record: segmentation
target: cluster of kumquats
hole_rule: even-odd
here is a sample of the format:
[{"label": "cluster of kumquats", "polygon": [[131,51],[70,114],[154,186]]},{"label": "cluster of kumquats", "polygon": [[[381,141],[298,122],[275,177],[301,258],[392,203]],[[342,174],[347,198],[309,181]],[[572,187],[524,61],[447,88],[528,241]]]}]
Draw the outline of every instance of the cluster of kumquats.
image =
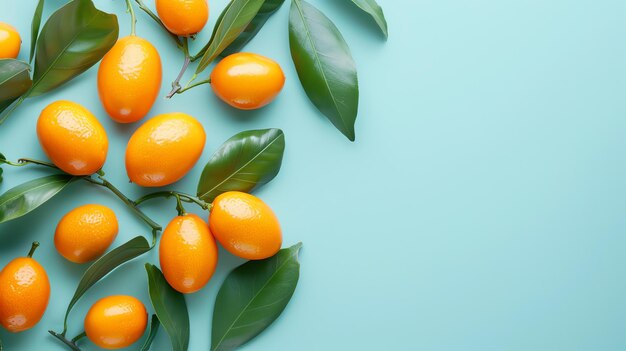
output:
[{"label": "cluster of kumquats", "polygon": [[[160,239],[159,253],[161,269],[170,286],[181,293],[193,293],[203,288],[211,278],[217,265],[218,255],[216,240],[232,254],[246,259],[255,260],[271,257],[279,251],[283,240],[279,223],[271,208],[255,196],[239,192],[227,192],[217,197],[212,204],[208,222],[196,215],[182,212],[169,223]],[[131,182],[144,187],[159,187],[174,183],[184,177],[199,159],[205,144],[205,130],[196,119],[184,113],[165,113],[149,119],[130,138],[126,151],[126,170]],[[159,54],[152,44],[134,34],[120,39],[101,61],[98,73],[98,91],[103,106],[112,119],[120,123],[138,122],[148,114],[160,90],[162,78],[162,67]],[[91,175],[101,169],[106,160],[109,142],[104,128],[90,111],[77,103],[61,100],[52,103],[42,110],[37,123],[37,135],[42,148],[53,163],[66,173],[77,176]],[[257,109],[271,102],[282,89],[285,78],[279,65],[268,58],[249,53],[236,53],[220,61],[211,74],[213,92],[225,102],[239,109]],[[44,268],[31,257],[36,247],[35,243],[27,257],[14,259],[0,273],[0,324],[10,332],[24,331],[38,323],[47,307],[50,293],[50,285]],[[118,234],[118,223],[115,213],[109,207],[91,204],[73,209],[60,220],[56,229],[54,240],[57,251],[69,261],[80,263],[90,262],[103,255]],[[143,334],[147,325],[147,312],[142,302],[132,296],[110,296],[100,300],[91,307],[84,321],[86,336],[98,346],[109,349],[126,347],[137,341]],[[160,19],[171,32],[181,36],[190,36],[200,31],[207,21],[209,8],[206,0],[156,0],[156,6]],[[12,26],[0,22],[0,58],[16,58],[22,41]]]}]

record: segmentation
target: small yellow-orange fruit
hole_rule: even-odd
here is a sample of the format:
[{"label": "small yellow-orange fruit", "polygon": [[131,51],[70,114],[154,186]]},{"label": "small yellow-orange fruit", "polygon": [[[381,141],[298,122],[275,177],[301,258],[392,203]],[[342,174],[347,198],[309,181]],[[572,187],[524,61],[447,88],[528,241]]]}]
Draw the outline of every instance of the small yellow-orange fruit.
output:
[{"label": "small yellow-orange fruit", "polygon": [[130,180],[138,185],[146,187],[157,187],[172,184],[185,176],[195,164],[201,155],[205,144],[206,137],[204,129],[196,119],[184,113],[167,113],[155,117],[149,120],[136,130],[129,141],[126,152],[126,169]]},{"label": "small yellow-orange fruit", "polygon": [[85,317],[84,326],[86,335],[93,343],[102,348],[109,349],[117,349],[130,346],[142,337],[147,325],[147,312],[145,307],[141,301],[131,296],[118,295],[106,297],[96,302],[90,309]]},{"label": "small yellow-orange fruit", "polygon": [[209,230],[208,224],[194,213],[181,216],[177,216],[168,224],[161,237],[159,250],[160,264],[163,274],[170,285],[176,290],[182,293],[193,293],[203,288],[211,278],[217,265],[218,257],[218,251],[215,240]]},{"label": "small yellow-orange fruit", "polygon": [[257,197],[246,193],[231,191],[222,194],[215,198],[209,218],[210,229],[217,240],[226,250],[239,257],[251,260],[258,260],[270,257],[279,251],[282,244],[282,234],[279,221],[270,207]]},{"label": "small yellow-orange fruit", "polygon": [[108,149],[108,138],[105,130],[93,114],[82,105],[69,101],[61,100],[52,103],[42,110],[37,123],[37,133],[40,144],[47,155],[53,163],[66,173],[77,176],[93,174],[102,168],[106,160]]},{"label": "small yellow-orange fruit", "polygon": [[96,259],[102,255],[115,239],[118,233],[118,222],[114,212],[106,206],[94,204],[88,204],[74,209],[65,215],[60,221],[56,228],[54,240],[55,246],[58,252],[65,258],[70,261],[77,263],[85,263]]}]

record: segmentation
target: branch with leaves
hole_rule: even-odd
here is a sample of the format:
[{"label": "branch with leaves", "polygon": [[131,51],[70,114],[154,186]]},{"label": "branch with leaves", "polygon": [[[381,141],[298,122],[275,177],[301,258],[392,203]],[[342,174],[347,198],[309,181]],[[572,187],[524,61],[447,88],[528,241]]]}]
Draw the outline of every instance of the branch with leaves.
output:
[{"label": "branch with leaves", "polygon": [[[275,178],[281,167],[285,146],[285,135],[280,129],[266,129],[241,132],[228,139],[213,155],[207,163],[198,182],[196,196],[172,190],[149,193],[136,200],[131,200],[106,179],[105,173],[101,171],[91,176],[78,177],[63,173],[60,169],[50,162],[25,158],[12,162],[0,154],[0,164],[12,167],[38,166],[53,170],[53,174],[21,184],[0,195],[0,224],[27,215],[62,192],[75,181],[83,181],[111,192],[134,214],[152,230],[151,243],[144,236],[138,236],[112,250],[93,263],[84,273],[67,307],[62,332],[48,331],[71,350],[80,350],[78,343],[84,336],[83,332],[72,338],[67,337],[69,314],[86,292],[121,265],[146,253],[155,247],[158,234],[163,228],[140,208],[144,203],[163,198],[175,198],[178,208],[181,202],[194,204],[207,211],[211,211],[211,203],[219,194],[229,191],[251,192]],[[276,274],[267,277],[266,294],[271,293],[271,299],[278,300],[264,313],[245,314],[246,312],[265,300],[249,300],[251,296],[265,296],[248,282],[250,275],[238,277],[237,269],[227,278],[256,292],[238,302],[228,298],[217,299],[216,306],[234,316],[240,316],[241,321],[252,321],[259,317],[262,321],[253,332],[234,328],[219,329],[221,344],[249,340],[270,324],[283,310],[297,284],[298,264],[292,248],[282,250],[275,256],[266,260],[251,262],[243,266],[262,272],[271,272],[270,267],[276,267]],[[160,323],[170,337],[174,350],[186,351],[189,338],[189,328],[179,328],[189,321],[184,296],[170,287],[163,277],[161,271],[151,264],[146,264],[151,301],[156,313],[143,349],[147,351]],[[277,260],[289,259],[291,263],[287,265],[275,265]],[[291,252],[289,257],[283,258],[286,252]],[[221,320],[221,316],[214,316],[214,320]],[[235,283],[226,283],[222,289]],[[221,345],[220,350],[229,349]],[[216,329],[221,324],[216,322]]]},{"label": "branch with leaves", "polygon": [[119,32],[117,16],[100,11],[96,8],[91,0],[74,0],[54,12],[46,22],[39,33],[44,1],[40,0],[35,11],[32,24],[31,46],[30,50],[31,56],[30,61],[34,60],[34,70],[28,63],[14,59],[8,59],[0,60],[0,126],[25,99],[45,94],[65,84],[81,74],[101,60],[117,40]]},{"label": "branch with leaves", "polygon": [[[312,102],[331,122],[339,130],[351,141],[355,140],[355,127],[359,103],[359,91],[356,65],[346,41],[337,27],[325,14],[304,0],[292,0],[289,18],[289,39],[292,58],[301,83],[307,95]],[[249,41],[253,39],[272,15],[277,12],[285,1],[281,0],[232,0],[224,9],[218,18],[210,40],[195,54],[190,54],[187,37],[179,37],[168,31],[184,54],[182,69],[172,83],[172,89],[166,98],[170,98],[198,86],[211,83],[210,77],[200,78],[211,63],[220,58],[241,51]],[[372,16],[386,39],[388,35],[387,23],[381,7],[373,0],[352,0],[360,9]],[[135,0],[143,11],[158,23],[161,28],[168,30],[156,15],[140,0]],[[184,86],[180,83],[191,63],[199,60],[194,73]]]}]

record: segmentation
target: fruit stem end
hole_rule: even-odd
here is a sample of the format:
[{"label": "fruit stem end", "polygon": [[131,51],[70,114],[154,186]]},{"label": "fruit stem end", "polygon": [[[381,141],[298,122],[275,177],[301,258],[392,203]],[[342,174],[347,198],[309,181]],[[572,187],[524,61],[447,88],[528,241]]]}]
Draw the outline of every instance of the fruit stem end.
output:
[{"label": "fruit stem end", "polygon": [[41,244],[37,241],[34,241],[32,244],[31,248],[27,256],[28,258],[32,258],[33,255],[36,250],[40,245]]}]

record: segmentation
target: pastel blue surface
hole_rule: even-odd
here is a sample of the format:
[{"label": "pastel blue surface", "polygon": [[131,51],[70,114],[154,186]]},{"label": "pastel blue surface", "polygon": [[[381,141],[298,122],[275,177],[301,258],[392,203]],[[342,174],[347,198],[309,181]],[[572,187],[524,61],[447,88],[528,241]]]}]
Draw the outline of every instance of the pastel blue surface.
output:
[{"label": "pastel blue surface", "polygon": [[[150,115],[179,110],[195,116],[204,124],[209,138],[201,161],[175,189],[193,193],[203,164],[223,141],[241,130],[280,126],[286,133],[287,147],[281,175],[257,194],[274,208],[283,225],[285,246],[303,241],[301,280],[292,301],[277,322],[242,350],[619,350],[626,344],[626,255],[626,215],[626,125],[624,95],[626,88],[626,3],[622,0],[423,0],[379,0],[389,21],[390,37],[386,43],[369,17],[358,12],[349,0],[310,0],[334,20],[350,44],[359,69],[361,101],[356,143],[351,143],[314,109],[301,89],[289,55],[287,29],[289,1],[246,49],[271,57],[280,62],[288,78],[284,91],[274,103],[258,112],[240,112],[223,105],[206,85],[170,100],[159,99]],[[0,331],[7,350],[64,350],[45,331],[61,328],[63,312],[85,267],[68,263],[56,253],[52,241],[55,225],[64,213],[79,205],[94,202],[112,206],[122,222],[116,245],[148,230],[111,195],[85,184],[74,184],[70,190],[27,217],[0,226],[0,266],[28,251],[31,240],[42,241],[36,257],[48,270],[52,284],[51,305],[39,326],[16,336]],[[44,157],[35,136],[35,123],[40,110],[55,99],[69,99],[85,105],[98,116],[110,135],[111,147],[105,170],[112,181],[134,197],[146,191],[128,183],[123,158],[126,142],[138,125],[120,126],[108,119],[97,98],[95,68],[52,94],[29,100],[0,128],[0,150],[9,158]],[[159,261],[155,251],[111,274],[84,297],[70,317],[70,334],[79,333],[87,308],[97,299],[112,294],[132,294],[149,304],[143,263]],[[191,313],[192,332],[190,350],[208,350],[213,303],[218,287],[229,270],[242,262],[221,250],[220,265],[208,288],[187,298]],[[161,52],[165,70],[161,96],[165,95],[183,60],[169,39],[143,13],[139,13],[138,34],[151,40]],[[0,20],[16,25],[24,39],[20,58],[27,59],[31,16],[36,1],[0,1]],[[42,169],[6,169],[1,191],[45,173]],[[121,33],[130,32],[123,1],[97,0],[97,7],[120,15]],[[164,225],[175,213],[172,202],[151,205],[146,210]],[[196,48],[205,40],[226,0],[212,0],[210,22]],[[153,350],[170,350],[166,334],[160,331]],[[47,1],[46,14],[63,2]],[[85,341],[84,350],[96,349]]]}]

